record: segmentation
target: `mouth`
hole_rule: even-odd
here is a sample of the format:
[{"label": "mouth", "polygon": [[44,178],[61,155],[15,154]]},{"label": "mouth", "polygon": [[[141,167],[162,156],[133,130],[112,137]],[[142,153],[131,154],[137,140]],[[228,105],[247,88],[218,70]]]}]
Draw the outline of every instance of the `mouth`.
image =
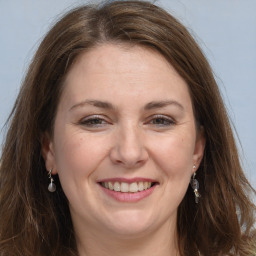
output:
[{"label": "mouth", "polygon": [[127,183],[129,182],[111,181],[108,181],[104,182],[99,182],[100,185],[106,189],[117,192],[128,193],[136,193],[144,191],[149,189],[158,184],[157,182],[146,181],[142,181]]}]

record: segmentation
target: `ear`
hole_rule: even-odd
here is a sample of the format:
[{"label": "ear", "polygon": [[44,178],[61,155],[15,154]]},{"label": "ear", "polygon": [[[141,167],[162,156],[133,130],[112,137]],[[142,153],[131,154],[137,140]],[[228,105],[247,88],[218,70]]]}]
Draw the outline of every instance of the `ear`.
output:
[{"label": "ear", "polygon": [[193,157],[193,163],[196,167],[197,168],[193,168],[193,172],[197,170],[200,164],[204,154],[204,152],[206,141],[205,137],[204,130],[203,126],[200,126],[197,132],[197,135],[195,145]]},{"label": "ear", "polygon": [[45,161],[45,166],[47,171],[52,170],[52,174],[57,174],[57,170],[56,167],[54,150],[53,146],[53,142],[48,133],[47,133],[45,134],[44,134],[41,140],[41,149],[42,155]]}]

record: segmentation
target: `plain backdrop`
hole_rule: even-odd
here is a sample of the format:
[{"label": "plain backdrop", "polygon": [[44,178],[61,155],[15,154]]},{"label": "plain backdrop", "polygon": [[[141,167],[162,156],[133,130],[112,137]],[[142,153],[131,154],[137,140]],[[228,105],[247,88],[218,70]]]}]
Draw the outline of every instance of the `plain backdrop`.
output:
[{"label": "plain backdrop", "polygon": [[[238,142],[242,160],[249,180],[256,188],[256,67],[256,0],[160,0],[154,2],[166,9],[186,25],[202,48],[212,66],[218,83],[224,98],[229,114],[238,134]],[[12,108],[22,80],[31,59],[45,33],[60,15],[71,8],[87,2],[79,0],[0,0],[0,117],[0,127],[2,128]],[[0,143],[3,142],[5,131],[3,128],[0,137]]]}]

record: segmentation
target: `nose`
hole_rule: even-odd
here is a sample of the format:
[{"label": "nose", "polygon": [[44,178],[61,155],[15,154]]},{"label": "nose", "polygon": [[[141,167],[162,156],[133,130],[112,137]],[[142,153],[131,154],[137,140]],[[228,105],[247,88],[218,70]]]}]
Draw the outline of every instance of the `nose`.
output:
[{"label": "nose", "polygon": [[115,136],[113,146],[110,153],[110,158],[113,163],[120,165],[127,169],[136,168],[144,164],[148,159],[148,153],[144,144],[144,140],[143,135],[138,127],[129,127],[125,126],[127,127],[120,128],[118,132],[113,136]]}]

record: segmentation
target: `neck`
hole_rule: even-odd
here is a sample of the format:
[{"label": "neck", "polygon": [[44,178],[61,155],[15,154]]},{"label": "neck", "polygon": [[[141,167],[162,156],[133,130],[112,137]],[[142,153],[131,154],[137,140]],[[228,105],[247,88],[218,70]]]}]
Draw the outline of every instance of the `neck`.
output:
[{"label": "neck", "polygon": [[[142,234],[135,236],[114,235],[111,233],[93,231],[89,228],[83,229],[83,232],[76,231],[76,237],[79,256],[126,256],[130,255],[137,256],[178,256],[180,255],[178,251],[176,225],[175,226],[168,222],[169,225],[164,225],[157,230],[155,230],[152,232]],[[85,230],[89,231],[91,232],[84,232]]]}]

